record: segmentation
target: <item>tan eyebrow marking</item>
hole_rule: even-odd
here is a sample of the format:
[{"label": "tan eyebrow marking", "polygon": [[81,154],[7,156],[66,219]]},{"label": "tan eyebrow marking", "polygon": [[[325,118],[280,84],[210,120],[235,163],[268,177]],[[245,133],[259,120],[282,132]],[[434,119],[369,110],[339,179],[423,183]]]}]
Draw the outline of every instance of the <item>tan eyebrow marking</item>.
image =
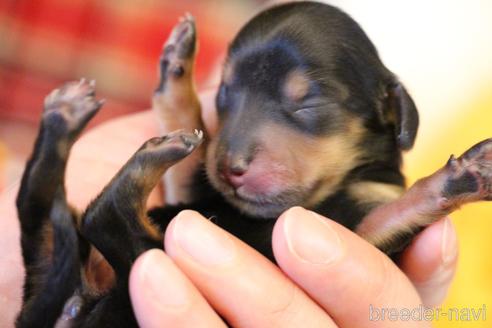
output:
[{"label": "tan eyebrow marking", "polygon": [[297,69],[295,69],[287,74],[283,87],[283,92],[290,100],[294,101],[298,101],[302,99],[308,93],[309,87],[309,80],[305,73]]}]

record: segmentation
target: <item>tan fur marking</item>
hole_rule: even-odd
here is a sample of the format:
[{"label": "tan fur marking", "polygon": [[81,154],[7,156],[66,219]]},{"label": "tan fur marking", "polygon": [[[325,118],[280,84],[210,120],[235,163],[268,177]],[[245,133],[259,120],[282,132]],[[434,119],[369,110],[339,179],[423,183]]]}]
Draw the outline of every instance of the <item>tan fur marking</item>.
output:
[{"label": "tan fur marking", "polygon": [[[152,109],[156,113],[162,134],[166,134],[179,129],[184,129],[190,131],[197,129],[205,131],[201,116],[201,107],[194,82],[194,73],[196,50],[194,55],[185,60],[173,59],[173,61],[183,66],[185,71],[185,75],[178,78],[169,77],[164,92],[155,94],[152,100]],[[204,156],[204,147],[202,146],[180,162],[168,169],[163,179],[165,187],[165,202],[171,204],[186,203],[191,201],[190,191],[188,187],[192,179],[192,174]]]},{"label": "tan fur marking", "polygon": [[357,200],[359,204],[366,205],[387,203],[395,200],[399,198],[404,192],[404,188],[400,186],[385,183],[371,182],[363,181],[365,182],[358,182],[351,184],[348,188],[348,192],[350,196]]},{"label": "tan fur marking", "polygon": [[156,226],[152,223],[150,221],[148,217],[145,217],[140,220],[140,221],[143,227],[150,237],[156,241],[160,241],[163,239],[163,235],[162,234]]},{"label": "tan fur marking", "polygon": [[57,142],[56,147],[58,153],[61,158],[67,158],[68,156],[71,145],[69,143],[66,139],[62,139]]},{"label": "tan fur marking", "polygon": [[102,254],[98,250],[93,247],[91,247],[89,258],[86,264],[83,269],[82,273],[84,284],[90,293],[97,294],[106,292],[114,285],[115,275],[114,271]]},{"label": "tan fur marking", "polygon": [[51,262],[53,257],[54,244],[53,243],[53,226],[47,222],[49,222],[48,220],[43,226],[42,230],[43,242],[40,246],[41,247],[40,252],[40,258],[44,260],[42,261],[47,261],[47,263]]},{"label": "tan fur marking", "polygon": [[308,92],[309,88],[309,80],[307,76],[303,72],[299,70],[292,70],[287,76],[283,88],[284,93],[290,100],[294,101],[298,101],[305,97]]},{"label": "tan fur marking", "polygon": [[146,207],[149,195],[151,191],[152,186],[154,186],[156,179],[158,179],[160,174],[157,174],[157,172],[145,173],[145,171],[140,168],[133,167],[130,174],[128,178],[134,180],[137,188],[142,188],[145,199],[140,199],[140,198],[130,200],[133,202],[132,206],[138,210],[138,219],[144,229],[151,238],[157,241],[162,240],[162,235],[158,228],[152,223],[146,214]]},{"label": "tan fur marking", "polygon": [[[258,150],[255,156],[258,160],[261,159],[274,167],[282,167],[280,181],[285,191],[296,190],[305,195],[296,195],[301,199],[293,199],[294,205],[309,207],[314,206],[337,190],[345,175],[358,164],[363,154],[357,145],[366,131],[359,118],[348,119],[345,130],[335,135],[324,137],[316,137],[307,135],[292,129],[287,126],[271,122],[266,123],[253,133],[258,136]],[[227,194],[230,188],[219,179],[215,170],[216,164],[217,139],[213,139],[207,150],[207,170],[211,183]],[[238,204],[244,211],[255,211],[246,204]]]},{"label": "tan fur marking", "polygon": [[357,166],[363,154],[357,145],[364,135],[365,129],[359,119],[355,118],[349,121],[344,132],[336,135],[320,139],[317,148],[325,151],[307,150],[312,153],[303,154],[310,163],[308,170],[312,170],[317,177],[322,177],[321,181],[321,185],[315,193],[309,199],[306,206],[314,206],[330,195],[336,192],[343,179],[350,170]]}]

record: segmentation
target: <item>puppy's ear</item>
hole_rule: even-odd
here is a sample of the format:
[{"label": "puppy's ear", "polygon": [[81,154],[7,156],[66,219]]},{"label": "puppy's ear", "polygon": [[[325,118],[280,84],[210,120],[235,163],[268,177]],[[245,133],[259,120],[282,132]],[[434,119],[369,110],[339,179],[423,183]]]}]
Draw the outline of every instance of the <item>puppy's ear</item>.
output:
[{"label": "puppy's ear", "polygon": [[419,116],[414,102],[406,90],[400,82],[396,81],[396,82],[389,84],[386,91],[387,97],[385,112],[388,119],[394,123],[395,129],[395,136],[400,149],[403,150],[408,150],[412,148],[416,137],[419,123]]}]

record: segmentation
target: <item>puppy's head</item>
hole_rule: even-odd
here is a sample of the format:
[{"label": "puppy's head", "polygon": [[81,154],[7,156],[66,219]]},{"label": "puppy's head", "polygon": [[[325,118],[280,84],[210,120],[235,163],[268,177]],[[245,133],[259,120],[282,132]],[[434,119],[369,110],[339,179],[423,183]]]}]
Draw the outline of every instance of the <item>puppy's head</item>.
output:
[{"label": "puppy's head", "polygon": [[413,102],[403,87],[381,62],[374,47],[359,26],[348,16],[334,7],[318,3],[302,2],[273,7],[253,18],[240,32],[230,47],[217,99],[220,131],[208,147],[206,165],[210,181],[233,204],[251,216],[267,218],[278,216],[281,212],[294,205],[313,207],[338,190],[346,178],[354,168],[375,163],[398,167],[401,150],[412,148],[418,124],[418,116]]}]

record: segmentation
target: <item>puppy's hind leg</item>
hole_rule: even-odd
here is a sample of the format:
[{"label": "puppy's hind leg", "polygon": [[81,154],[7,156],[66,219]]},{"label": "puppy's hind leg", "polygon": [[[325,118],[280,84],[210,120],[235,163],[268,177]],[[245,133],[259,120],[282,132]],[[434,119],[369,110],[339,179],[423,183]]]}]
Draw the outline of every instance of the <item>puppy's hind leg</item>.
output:
[{"label": "puppy's hind leg", "polygon": [[99,109],[103,103],[94,99],[94,84],[82,80],[78,82],[71,82],[52,92],[46,99],[40,129],[33,152],[24,172],[17,200],[17,206],[21,229],[21,241],[23,258],[26,271],[22,311],[17,321],[17,327],[45,327],[52,326],[60,312],[66,299],[71,295],[79,278],[79,246],[75,227],[76,213],[70,209],[65,199],[64,182],[65,167],[71,147],[82,130]]},{"label": "puppy's hind leg", "polygon": [[[201,115],[201,109],[194,83],[194,69],[197,46],[195,20],[188,13],[185,17],[181,18],[164,45],[159,64],[159,71],[160,79],[153,97],[153,109],[158,118],[163,134],[180,129],[205,131]],[[204,148],[203,146],[185,159],[169,169],[164,178],[166,200],[167,204],[189,203],[193,200],[190,192],[193,176],[204,156]]]},{"label": "puppy's hind leg", "polygon": [[452,156],[445,166],[431,175],[416,182],[400,199],[377,208],[367,215],[356,229],[357,233],[387,253],[391,254],[400,251],[411,239],[415,234],[428,225],[445,216],[467,203],[484,200],[492,201],[492,139],[487,139],[475,145],[458,158]]}]

